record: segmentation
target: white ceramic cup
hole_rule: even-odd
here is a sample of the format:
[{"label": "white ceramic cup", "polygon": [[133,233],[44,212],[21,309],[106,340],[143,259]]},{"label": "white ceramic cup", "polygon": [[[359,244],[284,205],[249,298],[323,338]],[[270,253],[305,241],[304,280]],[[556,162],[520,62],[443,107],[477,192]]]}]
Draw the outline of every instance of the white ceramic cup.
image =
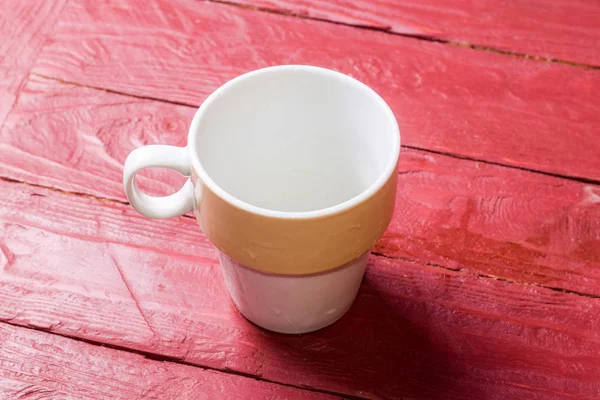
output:
[{"label": "white ceramic cup", "polygon": [[[193,211],[203,231],[220,251],[220,262],[225,282],[234,303],[244,316],[261,327],[283,333],[302,333],[319,329],[336,321],[349,309],[357,294],[371,249],[389,224],[394,206],[400,141],[399,128],[391,109],[371,88],[346,75],[319,67],[287,65],[260,69],[235,78],[218,89],[201,105],[191,123],[187,148],[153,145],[136,149],[127,158],[124,170],[124,187],[131,205],[143,215],[153,218],[167,218]],[[148,167],[167,167],[190,178],[179,191],[169,196],[155,197],[144,194],[135,184],[135,173]]]}]

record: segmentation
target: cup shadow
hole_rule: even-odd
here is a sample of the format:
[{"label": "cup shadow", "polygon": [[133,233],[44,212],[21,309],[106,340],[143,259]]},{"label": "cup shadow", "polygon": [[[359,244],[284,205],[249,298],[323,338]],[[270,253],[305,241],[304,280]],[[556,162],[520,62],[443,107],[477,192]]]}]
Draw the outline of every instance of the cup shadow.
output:
[{"label": "cup shadow", "polygon": [[426,303],[404,298],[399,294],[386,288],[385,278],[369,272],[375,266],[369,265],[356,300],[349,312],[334,324],[317,332],[301,335],[288,335],[266,332],[260,345],[269,347],[270,352],[283,355],[286,370],[298,376],[301,385],[343,393],[362,398],[403,398],[418,399],[477,398],[471,387],[468,391],[459,381],[464,372],[436,336],[433,325],[426,323],[436,316],[427,314],[429,308]]}]

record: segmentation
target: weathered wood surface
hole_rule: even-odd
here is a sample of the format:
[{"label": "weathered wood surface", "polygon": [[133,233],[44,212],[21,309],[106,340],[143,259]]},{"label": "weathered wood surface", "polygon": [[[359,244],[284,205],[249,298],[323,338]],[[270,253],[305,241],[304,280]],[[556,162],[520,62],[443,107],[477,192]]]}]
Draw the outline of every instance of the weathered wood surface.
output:
[{"label": "weathered wood surface", "polygon": [[[600,186],[409,149],[403,149],[396,216],[371,261],[357,301],[347,316],[329,328],[300,337],[273,334],[251,325],[234,309],[223,286],[213,248],[190,217],[155,222],[139,216],[124,200],[121,184],[122,163],[130,150],[146,143],[183,145],[194,108],[221,83],[247,70],[281,63],[311,63],[350,73],[381,92],[399,117],[404,145],[596,181],[600,180],[597,89],[600,85],[600,71],[540,62],[209,2],[153,0],[143,4],[130,0],[98,2],[5,2],[0,19],[0,126],[0,178],[0,230],[0,320],[10,323],[0,324],[0,396],[78,398],[175,396],[295,398],[299,389],[255,380],[250,377],[367,398],[597,399],[600,393],[600,275]],[[466,2],[428,8],[426,2],[396,4],[402,15],[387,11],[379,0],[372,15],[317,7],[325,2],[304,0],[296,11],[308,5],[312,17],[426,35],[588,63],[598,62],[594,51],[596,3],[550,1],[544,10],[528,4],[527,14],[507,13],[523,5],[504,3],[486,11],[488,32],[466,19],[480,11]],[[160,170],[146,173],[141,185],[153,193],[171,192],[183,179]],[[253,4],[282,11],[289,2],[261,0]],[[152,361],[127,349],[152,357],[210,367],[209,371],[189,365]],[[441,33],[426,31],[429,19],[437,17]],[[518,36],[547,29],[553,32],[520,41]],[[15,182],[11,179],[57,188],[53,190]],[[70,86],[35,74],[78,83]],[[88,340],[86,344],[50,333]],[[531,18],[544,14],[546,26]],[[322,394],[303,390],[302,398]],[[119,95],[112,90],[151,99]],[[91,345],[104,342],[116,349]]]},{"label": "weathered wood surface", "polygon": [[461,160],[419,152],[404,151],[400,165],[400,175],[395,215],[385,235],[376,246],[376,250],[389,256],[406,257],[425,263],[432,263],[511,280],[600,295],[600,186],[588,184],[486,164]]},{"label": "weathered wood surface", "polygon": [[[391,257],[403,257],[520,282],[526,282],[596,295],[600,295],[600,186],[576,182],[508,168],[411,150],[402,149],[396,213],[389,229],[375,250]],[[21,94],[19,102],[0,134],[0,175],[28,182],[125,201],[122,185],[122,166],[128,152],[144,144],[157,143],[184,145],[188,124],[194,112],[193,108],[125,96],[98,90],[60,83],[33,76]],[[152,193],[166,193],[179,187],[184,179],[177,174],[158,170],[147,173],[142,185]]]},{"label": "weathered wood surface", "polygon": [[[0,176],[71,191],[86,193],[104,197],[126,200],[122,184],[122,166],[129,152],[135,148],[148,144],[158,144],[185,145],[188,127],[195,110],[191,107],[174,105],[162,102],[138,99],[74,85],[67,85],[34,76],[30,76],[27,84],[20,93],[19,100],[0,131]],[[140,186],[154,194],[165,193],[180,186],[185,181],[179,174],[161,168],[142,172]]]},{"label": "weathered wood surface", "polygon": [[592,0],[556,0],[510,1],[500,2],[493,0],[475,1],[417,0],[352,0],[348,1],[328,0],[226,0],[230,2],[277,12],[384,30],[390,32],[465,43],[529,55],[600,66],[600,55],[598,48],[600,33],[597,26],[600,19],[600,2]]},{"label": "weathered wood surface", "polygon": [[596,398],[600,388],[600,299],[576,295],[529,285],[518,285],[456,271],[373,256],[355,305],[341,321],[319,332],[300,336],[272,334],[251,325],[234,308],[223,285],[214,252],[189,217],[155,222],[137,215],[129,206],[15,183],[0,182],[0,246],[0,319],[53,332],[175,358],[221,370],[232,370],[269,380],[371,398],[454,398],[519,399]]},{"label": "weathered wood surface", "polygon": [[94,345],[47,333],[0,323],[0,399],[63,399],[124,400],[147,399],[165,400],[232,399],[333,399],[337,397],[261,381],[250,378],[168,362],[151,360],[141,355]]},{"label": "weathered wood surface", "polygon": [[29,72],[45,41],[47,32],[53,25],[53,23],[64,4],[63,0],[46,1],[42,0],[14,1],[10,0],[0,0],[0,127],[6,116],[15,102],[19,88]]},{"label": "weathered wood surface", "polygon": [[407,38],[396,35],[263,12],[227,5],[187,0],[174,1],[151,0],[142,7],[134,0],[115,2],[82,1],[68,4],[33,69],[38,74],[131,94],[196,105],[221,84],[243,72],[268,65],[295,63],[320,65],[351,74],[376,89],[389,102],[400,122],[405,145],[571,176],[600,180],[600,141],[596,140],[600,117],[598,94],[600,71],[542,62]]}]

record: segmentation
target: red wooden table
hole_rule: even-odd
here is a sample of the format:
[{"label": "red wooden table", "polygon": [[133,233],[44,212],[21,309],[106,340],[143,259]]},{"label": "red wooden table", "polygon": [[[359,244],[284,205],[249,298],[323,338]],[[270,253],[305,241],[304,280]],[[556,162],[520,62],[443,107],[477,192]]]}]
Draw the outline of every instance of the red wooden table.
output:
[{"label": "red wooden table", "polygon": [[[264,0],[32,1],[0,0],[0,399],[231,398],[600,399],[600,2],[596,0],[470,1],[423,0],[389,1]],[[350,74],[376,89],[394,109],[403,133],[397,205],[393,222],[374,252],[355,305],[341,321],[319,332],[298,336],[276,335],[253,326],[235,311],[222,282],[214,250],[191,217],[160,221],[142,218],[126,202],[121,183],[124,158],[133,148],[152,143],[184,145],[187,129],[196,107],[218,86],[241,73],[261,67],[292,63],[320,65]],[[161,170],[145,173],[142,184],[151,193],[164,194],[181,186],[182,178]]]}]

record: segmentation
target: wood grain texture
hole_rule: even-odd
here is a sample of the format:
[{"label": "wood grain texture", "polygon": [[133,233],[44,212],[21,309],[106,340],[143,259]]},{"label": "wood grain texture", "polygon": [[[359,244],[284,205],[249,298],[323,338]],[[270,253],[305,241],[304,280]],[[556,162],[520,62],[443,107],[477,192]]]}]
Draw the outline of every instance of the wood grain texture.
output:
[{"label": "wood grain texture", "polygon": [[[388,230],[375,250],[390,257],[407,258],[515,281],[532,283],[596,295],[600,295],[600,186],[581,183],[503,167],[404,149],[401,154],[396,212]],[[184,145],[188,125],[194,112],[193,108],[124,96],[97,90],[59,83],[33,76],[21,94],[19,103],[0,133],[0,175],[28,182],[125,201],[122,185],[122,166],[130,150],[145,144],[160,143]],[[167,174],[164,170],[154,170],[145,174],[142,186],[151,193],[164,194],[176,190],[184,180],[176,173]],[[182,247],[182,251],[193,256],[197,250]]]},{"label": "wood grain texture", "polygon": [[93,345],[59,336],[0,323],[0,398],[5,399],[70,399],[117,400],[153,399],[168,400],[231,399],[333,399],[337,397],[260,381],[249,378],[168,362],[155,361],[136,354]]},{"label": "wood grain texture", "polygon": [[600,180],[600,165],[597,161],[600,143],[596,138],[600,119],[600,103],[596,97],[600,81],[600,71],[532,61],[486,52],[411,39],[385,33],[267,13],[227,5],[187,0],[173,1],[153,0],[142,6],[133,0],[108,2],[84,1],[70,4],[63,10],[60,21],[34,67],[36,73],[82,84],[193,105],[198,105],[211,92],[227,80],[249,70],[276,64],[315,64],[348,73],[376,89],[390,104],[399,120],[405,145],[571,176]]},{"label": "wood grain texture", "polygon": [[[126,200],[122,184],[122,166],[129,152],[135,148],[148,144],[167,144],[185,146],[188,128],[195,110],[191,107],[174,105],[157,101],[144,100],[77,86],[62,84],[31,75],[28,82],[21,92],[19,100],[0,131],[0,175],[6,177],[54,187],[61,189],[117,199]],[[154,169],[140,173],[139,186],[153,194],[164,194],[168,191],[180,187],[184,180],[178,173],[162,169]]]},{"label": "wood grain texture", "polygon": [[587,184],[481,163],[461,160],[414,151],[403,151],[399,169],[400,175],[396,211],[390,226],[376,247],[376,251],[392,257],[406,257],[424,263],[431,263],[516,281],[600,295],[600,186]]},{"label": "wood grain texture", "polygon": [[64,5],[64,0],[28,0],[24,1],[0,0],[0,127],[6,116],[15,102],[19,88],[29,72],[46,39],[46,34]]},{"label": "wood grain texture", "polygon": [[600,390],[600,300],[532,286],[511,284],[436,267],[373,256],[355,305],[341,321],[326,329],[302,336],[280,335],[261,330],[241,317],[229,300],[212,250],[189,217],[156,222],[139,216],[126,205],[66,194],[22,184],[0,182],[0,245],[0,319],[53,332],[167,356],[222,370],[233,370],[270,380],[371,398],[383,398],[594,399]]},{"label": "wood grain texture", "polygon": [[404,1],[392,0],[353,0],[347,1],[333,0],[228,0],[228,2],[279,12],[372,28],[398,33],[472,44],[524,54],[600,66],[600,55],[598,48],[600,33],[598,26],[600,19],[600,2],[583,0],[536,0],[524,2],[514,1],[499,2],[492,0],[477,1],[415,0]]}]

